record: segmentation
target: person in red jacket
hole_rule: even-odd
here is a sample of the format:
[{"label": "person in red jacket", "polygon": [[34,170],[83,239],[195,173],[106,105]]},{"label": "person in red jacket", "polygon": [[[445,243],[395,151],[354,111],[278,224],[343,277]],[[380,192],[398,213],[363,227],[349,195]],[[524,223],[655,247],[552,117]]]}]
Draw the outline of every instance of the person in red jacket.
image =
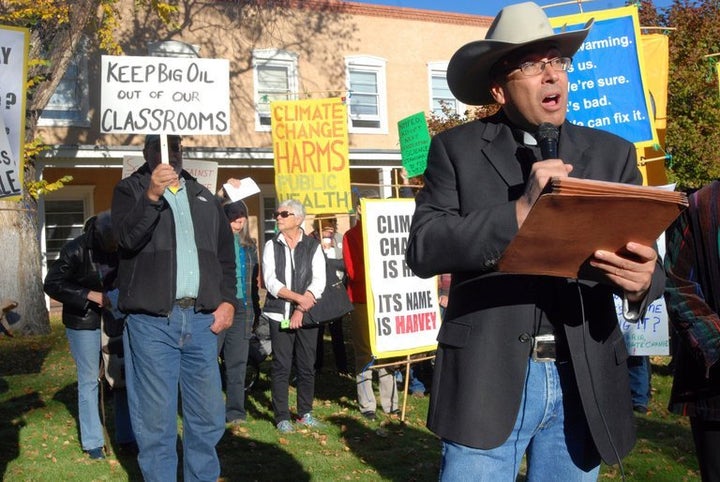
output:
[{"label": "person in red jacket", "polygon": [[[355,354],[357,391],[359,408],[363,416],[370,420],[375,420],[377,404],[372,385],[372,372],[369,368],[373,361],[370,345],[366,299],[366,281],[364,265],[364,253],[362,225],[360,221],[360,201],[361,197],[370,198],[378,198],[377,193],[366,193],[358,198],[356,206],[357,220],[355,226],[348,230],[343,237],[343,259],[345,263],[347,278],[347,289],[350,299],[354,305],[354,309],[351,313],[351,329],[352,341]],[[378,368],[381,404],[385,413],[398,413],[398,395],[393,372],[385,368]]]}]

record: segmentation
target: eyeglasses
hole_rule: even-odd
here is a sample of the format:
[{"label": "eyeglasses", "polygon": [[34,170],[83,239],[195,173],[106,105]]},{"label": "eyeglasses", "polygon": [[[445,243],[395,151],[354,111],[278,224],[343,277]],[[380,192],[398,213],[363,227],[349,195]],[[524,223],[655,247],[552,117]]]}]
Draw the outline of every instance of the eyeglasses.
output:
[{"label": "eyeglasses", "polygon": [[535,76],[540,74],[544,71],[546,66],[550,65],[554,71],[567,71],[572,63],[572,58],[566,57],[558,57],[545,61],[529,61],[521,64],[515,69],[521,71],[524,76]]},{"label": "eyeglasses", "polygon": [[295,214],[291,212],[287,211],[275,211],[273,214],[273,218],[277,218],[279,216],[283,218],[286,218],[290,216],[294,216]]}]

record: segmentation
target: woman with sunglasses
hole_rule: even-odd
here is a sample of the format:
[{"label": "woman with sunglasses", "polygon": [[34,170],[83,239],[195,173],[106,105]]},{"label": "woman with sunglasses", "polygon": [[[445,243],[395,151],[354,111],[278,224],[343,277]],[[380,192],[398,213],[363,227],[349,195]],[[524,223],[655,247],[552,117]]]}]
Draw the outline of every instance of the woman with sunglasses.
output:
[{"label": "woman with sunglasses", "polygon": [[263,277],[267,293],[262,315],[269,320],[273,355],[271,379],[271,393],[276,426],[281,433],[294,432],[290,417],[288,396],[290,372],[294,362],[297,378],[297,423],[312,428],[320,425],[311,413],[314,394],[314,367],[317,345],[317,327],[302,326],[303,314],[313,306],[324,290],[326,281],[325,260],[319,243],[315,238],[305,235],[303,228],[305,213],[303,205],[294,199],[282,202],[274,215],[279,233],[266,243],[263,252]]}]

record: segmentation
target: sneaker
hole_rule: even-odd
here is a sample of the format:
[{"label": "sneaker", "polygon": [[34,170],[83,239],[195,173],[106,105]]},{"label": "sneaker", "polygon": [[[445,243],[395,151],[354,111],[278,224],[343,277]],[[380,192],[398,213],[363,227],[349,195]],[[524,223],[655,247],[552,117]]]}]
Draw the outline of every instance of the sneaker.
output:
[{"label": "sneaker", "polygon": [[377,419],[376,415],[374,411],[367,411],[365,412],[361,412],[361,414],[365,419],[370,420],[375,420]]},{"label": "sneaker", "polygon": [[103,449],[103,447],[99,447],[97,448],[91,449],[86,451],[86,452],[89,456],[90,459],[96,460],[105,459],[105,455]]},{"label": "sneaker", "polygon": [[283,420],[277,424],[277,428],[279,432],[284,433],[290,433],[294,431],[294,429],[292,425],[289,420]]},{"label": "sneaker", "polygon": [[638,413],[642,414],[646,414],[648,412],[648,408],[646,406],[637,404],[633,406],[633,410]]},{"label": "sneaker", "polygon": [[313,417],[311,413],[305,413],[301,418],[297,420],[297,423],[305,426],[311,428],[318,428],[323,427],[321,423]]}]

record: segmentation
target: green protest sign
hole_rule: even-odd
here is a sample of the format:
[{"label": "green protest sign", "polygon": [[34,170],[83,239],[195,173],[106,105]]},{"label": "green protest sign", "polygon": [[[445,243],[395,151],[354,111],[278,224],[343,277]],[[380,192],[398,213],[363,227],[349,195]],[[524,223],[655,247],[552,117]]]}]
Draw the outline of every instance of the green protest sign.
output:
[{"label": "green protest sign", "polygon": [[418,112],[399,121],[398,125],[399,139],[401,151],[402,164],[405,168],[409,177],[421,175],[424,173],[427,163],[427,157],[430,141],[430,136],[425,116],[423,112]]}]

